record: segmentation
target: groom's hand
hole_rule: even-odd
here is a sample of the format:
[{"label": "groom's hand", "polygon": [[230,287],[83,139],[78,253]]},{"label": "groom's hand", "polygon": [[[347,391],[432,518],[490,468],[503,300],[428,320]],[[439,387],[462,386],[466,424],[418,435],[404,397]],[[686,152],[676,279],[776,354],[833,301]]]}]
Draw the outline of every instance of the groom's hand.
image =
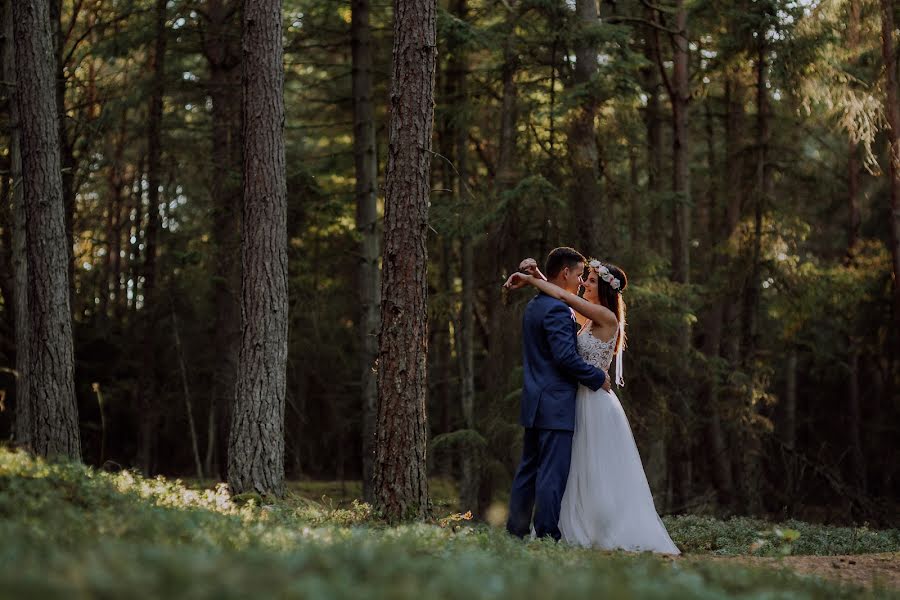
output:
[{"label": "groom's hand", "polygon": [[611,390],[611,386],[609,374],[604,370],[603,372],[605,376],[604,382],[602,386],[602,389],[608,392],[612,391]]}]

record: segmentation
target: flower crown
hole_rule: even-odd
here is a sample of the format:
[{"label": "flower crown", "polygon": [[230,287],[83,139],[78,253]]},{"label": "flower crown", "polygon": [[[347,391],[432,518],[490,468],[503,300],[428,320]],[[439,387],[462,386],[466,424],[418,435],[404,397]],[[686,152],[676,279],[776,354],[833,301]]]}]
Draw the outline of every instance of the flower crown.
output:
[{"label": "flower crown", "polygon": [[615,290],[620,293],[621,283],[619,279],[613,276],[607,266],[603,265],[599,260],[591,260],[587,265],[596,272],[599,278],[607,282],[613,290]]}]

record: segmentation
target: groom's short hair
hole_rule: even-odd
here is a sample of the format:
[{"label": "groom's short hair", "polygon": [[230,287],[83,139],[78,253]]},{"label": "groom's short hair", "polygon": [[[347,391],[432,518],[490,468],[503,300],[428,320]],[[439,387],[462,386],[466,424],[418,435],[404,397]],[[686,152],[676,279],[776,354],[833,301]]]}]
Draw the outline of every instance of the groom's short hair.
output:
[{"label": "groom's short hair", "polygon": [[574,268],[579,266],[583,267],[585,263],[585,257],[571,247],[560,247],[552,250],[546,259],[544,272],[547,278],[552,279],[556,278],[565,267]]}]

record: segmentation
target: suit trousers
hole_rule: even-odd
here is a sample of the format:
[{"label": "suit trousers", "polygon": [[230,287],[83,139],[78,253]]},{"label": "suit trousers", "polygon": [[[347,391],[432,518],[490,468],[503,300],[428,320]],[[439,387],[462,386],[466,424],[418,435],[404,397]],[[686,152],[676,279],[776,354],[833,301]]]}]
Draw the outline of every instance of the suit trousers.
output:
[{"label": "suit trousers", "polygon": [[571,458],[573,431],[525,428],[522,459],[514,479],[511,492],[507,531],[520,538],[529,535],[533,512],[535,534],[539,537],[549,536],[558,541],[561,535],[558,526],[561,503],[568,477]]}]

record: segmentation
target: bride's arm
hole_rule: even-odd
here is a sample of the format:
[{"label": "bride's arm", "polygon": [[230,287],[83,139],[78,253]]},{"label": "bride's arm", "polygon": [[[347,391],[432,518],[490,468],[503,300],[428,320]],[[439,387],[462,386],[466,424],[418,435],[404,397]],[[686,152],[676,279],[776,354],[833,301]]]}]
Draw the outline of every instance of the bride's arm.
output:
[{"label": "bride's arm", "polygon": [[521,273],[513,273],[504,287],[515,289],[525,284],[530,284],[545,294],[563,301],[573,309],[598,325],[616,327],[618,323],[615,314],[607,308],[601,305],[592,303],[545,280]]}]

